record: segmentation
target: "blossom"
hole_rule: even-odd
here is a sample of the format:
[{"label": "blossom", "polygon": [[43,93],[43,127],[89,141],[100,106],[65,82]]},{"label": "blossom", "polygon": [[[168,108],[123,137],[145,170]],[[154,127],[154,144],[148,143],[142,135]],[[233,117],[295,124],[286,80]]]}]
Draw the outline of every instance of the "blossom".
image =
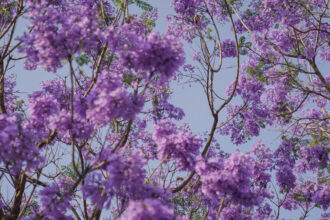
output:
[{"label": "blossom", "polygon": [[86,111],[86,117],[93,122],[103,125],[112,121],[113,119],[118,118],[130,119],[135,117],[133,116],[140,112],[144,104],[144,99],[143,97],[127,93],[125,89],[122,86],[122,76],[115,72],[111,75],[105,68],[101,73],[93,91],[88,97],[86,101],[88,102],[88,108]]},{"label": "blossom", "polygon": [[223,58],[228,57],[236,57],[236,49],[235,42],[229,39],[227,39],[223,41],[221,45],[221,49],[222,55]]},{"label": "blossom", "polygon": [[284,165],[279,168],[276,173],[276,177],[279,187],[284,190],[288,190],[292,189],[295,185],[295,182],[296,178],[292,171],[292,168],[287,165]]},{"label": "blossom", "polygon": [[173,208],[169,206],[164,204],[160,201],[156,199],[145,199],[147,200],[130,201],[130,202],[126,210],[123,215],[118,219],[121,220],[135,220],[154,219],[173,220],[186,219],[179,217],[175,216]]},{"label": "blossom", "polygon": [[160,120],[160,123],[154,125],[154,131],[152,136],[154,140],[158,147],[158,153],[157,155],[159,160],[168,159],[174,159],[179,168],[186,170],[192,170],[196,163],[195,158],[198,153],[201,146],[201,140],[197,137],[191,135],[189,131],[182,128],[177,128],[174,123],[169,120]]},{"label": "blossom", "polygon": [[36,168],[43,160],[41,156],[39,156],[39,150],[34,143],[34,136],[32,132],[23,125],[23,118],[19,114],[15,113],[7,115],[5,114],[0,114],[0,164],[4,164],[13,173],[18,173],[21,169],[25,168],[29,170]]},{"label": "blossom", "polygon": [[196,171],[199,176],[200,174],[202,185],[202,192],[209,196],[211,199],[216,199],[220,196],[230,196],[232,200],[235,204],[243,204],[249,206],[258,203],[256,196],[251,188],[251,182],[253,166],[253,159],[249,155],[240,153],[241,152],[236,152],[231,154],[228,158],[224,160],[220,158],[213,158],[206,161],[204,159],[200,159],[196,166]]},{"label": "blossom", "polygon": [[182,46],[173,35],[167,34],[161,37],[157,32],[151,32],[148,36],[146,40],[138,39],[135,45],[131,47],[126,45],[121,55],[121,61],[124,66],[132,67],[137,71],[147,71],[155,73],[159,77],[160,82],[167,82],[179,68],[183,64],[184,60],[184,56]]},{"label": "blossom", "polygon": [[74,218],[65,214],[67,210],[71,207],[70,202],[71,198],[69,194],[67,194],[66,190],[61,189],[58,185],[54,184],[52,186],[46,187],[42,190],[40,192],[41,199],[40,200],[40,205],[41,205],[40,209],[38,213],[36,213],[36,216],[46,216],[48,220],[49,219],[51,220],[60,219],[69,220],[73,220]]},{"label": "blossom", "polygon": [[102,170],[107,173],[106,179],[101,172],[95,172],[88,176],[87,175],[86,184],[82,189],[85,198],[89,199],[101,209],[104,207],[108,209],[111,204],[111,200],[115,195],[120,198],[141,199],[150,198],[154,196],[161,196],[161,191],[151,186],[143,184],[146,176],[146,172],[143,168],[145,162],[138,153],[132,153],[129,158],[122,153],[119,153],[112,154],[109,147],[99,154],[100,161],[105,160],[106,162],[104,166],[102,166]]}]

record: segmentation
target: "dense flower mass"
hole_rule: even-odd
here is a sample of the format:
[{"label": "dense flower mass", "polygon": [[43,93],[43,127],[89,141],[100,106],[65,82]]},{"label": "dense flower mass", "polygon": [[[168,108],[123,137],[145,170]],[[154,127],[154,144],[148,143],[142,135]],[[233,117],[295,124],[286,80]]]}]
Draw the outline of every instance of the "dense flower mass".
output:
[{"label": "dense flower mass", "polygon": [[96,84],[96,89],[88,96],[87,100],[89,107],[86,111],[86,117],[95,123],[102,124],[108,123],[117,118],[121,118],[128,119],[133,118],[136,113],[140,112],[144,104],[144,100],[141,96],[130,94],[123,88],[121,84],[123,80],[121,75],[117,74],[114,72],[110,74],[107,70],[103,70]]},{"label": "dense flower mass", "polygon": [[216,198],[220,196],[230,196],[233,202],[237,204],[252,205],[257,201],[250,187],[253,167],[253,160],[250,156],[243,154],[239,152],[236,152],[222,162],[220,158],[213,158],[206,162],[203,159],[199,161],[196,168],[197,172],[201,177],[202,187],[202,191],[207,195],[211,197]]},{"label": "dense flower mass", "polygon": [[29,96],[28,109],[31,115],[30,119],[31,123],[30,125],[34,128],[36,128],[42,130],[46,130],[45,125],[46,127],[49,123],[50,117],[55,114],[58,114],[60,110],[60,105],[55,98],[51,94],[47,94],[42,92],[35,92]]},{"label": "dense flower mass", "polygon": [[276,173],[276,177],[279,187],[284,190],[292,189],[294,187],[296,178],[292,171],[292,168],[287,165],[283,165],[285,166],[281,166],[279,170]]},{"label": "dense flower mass", "polygon": [[20,107],[20,106],[23,102],[23,100],[18,101],[18,96],[15,94],[16,78],[14,75],[9,75],[4,78],[5,96],[5,103],[8,112],[14,112],[15,110],[16,109]]},{"label": "dense flower mass", "polygon": [[[252,136],[258,136],[261,128],[265,126],[265,123],[269,124],[273,123],[269,120],[270,114],[267,110],[267,106],[262,102],[262,96],[265,90],[264,85],[253,77],[247,74],[241,74],[238,79],[237,83],[237,87],[234,95],[240,95],[244,103],[242,104],[231,106],[227,109],[228,117],[231,117],[237,115],[234,120],[232,120],[220,130],[220,134],[231,135],[231,139],[234,143],[239,144],[244,142]],[[232,82],[227,89],[227,93],[229,96],[235,85],[235,82]]]},{"label": "dense flower mass", "polygon": [[125,50],[121,53],[122,61],[125,66],[129,66],[133,67],[137,71],[149,71],[159,75],[160,81],[168,81],[169,78],[173,76],[174,72],[183,64],[184,60],[184,55],[182,50],[182,46],[173,35],[166,35],[161,37],[158,33],[153,32],[148,35],[146,40],[140,38],[136,39],[136,44],[132,47],[125,45]]},{"label": "dense flower mass", "polygon": [[[151,0],[1,0],[0,8],[0,219],[94,219],[145,220],[158,219],[171,220],[188,219],[245,220],[283,219],[287,217],[295,219],[308,219],[329,218],[330,190],[329,138],[330,76],[327,72],[330,58],[329,45],[330,33],[328,1],[322,0],[296,1],[286,0],[172,0],[166,21],[158,20],[157,6],[162,7],[165,1]],[[54,73],[38,87],[31,88],[25,84],[48,76],[46,71]],[[187,84],[190,88],[180,93],[179,88]],[[23,62],[27,72],[22,71]]]},{"label": "dense flower mass", "polygon": [[183,219],[185,218],[176,217],[174,213],[173,209],[165,205],[160,201],[155,199],[145,199],[147,200],[137,201],[131,201],[128,206],[123,216],[118,219],[125,220],[135,220],[154,219],[175,220]]},{"label": "dense flower mass", "polygon": [[272,170],[273,162],[273,152],[268,148],[260,141],[259,140],[252,148],[252,152],[255,156],[255,159],[253,173],[253,179],[254,183],[256,186],[265,187],[271,180],[271,176],[269,172],[270,171]]},{"label": "dense flower mass", "polygon": [[227,39],[223,41],[221,46],[222,56],[222,57],[226,58],[224,57],[236,57],[236,47],[235,42],[229,39]]},{"label": "dense flower mass", "polygon": [[[89,199],[101,209],[104,207],[110,209],[112,198],[116,197],[121,199],[124,201],[128,199],[143,199],[161,196],[161,190],[144,184],[144,180],[146,176],[145,170],[142,167],[146,164],[138,154],[134,153],[128,158],[120,154],[115,154],[111,155],[108,148],[99,154],[99,161],[107,161],[105,165],[102,166],[102,172],[96,173],[96,172],[86,178],[87,183],[83,188],[83,193],[85,198]],[[108,173],[105,180],[103,176],[103,172]]]},{"label": "dense flower mass", "polygon": [[70,196],[71,195],[65,194],[69,192],[61,191],[61,188],[57,185],[52,185],[52,186],[44,188],[40,193],[41,199],[41,207],[39,213],[36,214],[35,218],[41,217],[46,215],[48,219],[58,219],[71,220],[74,218],[71,216],[69,216],[65,214],[68,209],[70,209],[70,200],[71,200]]},{"label": "dense flower mass", "polygon": [[231,205],[228,207],[224,208],[221,214],[221,219],[226,220],[235,219],[239,220],[243,220],[247,219],[249,220],[252,218],[242,210],[240,206],[236,205]]},{"label": "dense flower mass", "polygon": [[56,72],[56,69],[62,67],[61,59],[66,59],[71,55],[81,50],[87,51],[96,49],[96,47],[100,45],[99,38],[103,31],[100,27],[99,19],[95,16],[97,13],[97,6],[95,1],[28,1],[29,8],[28,15],[30,19],[32,19],[31,27],[34,26],[32,32],[23,36],[22,41],[26,43],[20,50],[28,55],[28,57],[26,64],[28,68],[34,68],[38,65],[44,66],[49,71]]},{"label": "dense flower mass", "polygon": [[15,173],[19,173],[20,169],[30,170],[37,167],[42,160],[42,159],[39,155],[39,151],[33,143],[33,135],[23,124],[23,119],[20,115],[16,114],[8,115],[0,114],[0,164],[4,165],[10,172]]},{"label": "dense flower mass", "polygon": [[198,153],[201,146],[201,140],[197,137],[192,136],[189,131],[182,128],[177,128],[175,124],[168,120],[164,120],[155,125],[154,128],[153,138],[158,147],[158,153],[157,155],[159,160],[175,159],[178,167],[185,170],[192,170],[196,162],[196,157]]},{"label": "dense flower mass", "polygon": [[177,13],[182,16],[193,17],[197,8],[201,3],[203,1],[199,0],[175,0],[173,3],[176,13]]},{"label": "dense flower mass", "polygon": [[329,160],[329,156],[327,150],[327,148],[322,146],[309,146],[306,148],[302,148],[301,151],[302,161],[301,159],[300,164],[297,165],[298,169],[302,171],[315,170],[326,168]]}]

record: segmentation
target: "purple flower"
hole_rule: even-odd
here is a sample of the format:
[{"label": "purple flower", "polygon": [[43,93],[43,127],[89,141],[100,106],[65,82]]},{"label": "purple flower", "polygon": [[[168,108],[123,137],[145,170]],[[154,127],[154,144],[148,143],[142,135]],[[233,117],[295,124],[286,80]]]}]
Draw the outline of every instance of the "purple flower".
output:
[{"label": "purple flower", "polygon": [[65,191],[61,191],[60,187],[58,185],[54,184],[52,186],[46,187],[42,190],[40,192],[40,204],[41,206],[39,212],[35,215],[38,216],[46,216],[47,219],[53,220],[60,219],[69,220],[73,220],[74,218],[65,214],[70,207],[71,207],[70,203],[71,197]]},{"label": "purple flower", "polygon": [[186,218],[177,217],[175,216],[173,208],[167,205],[163,204],[160,200],[154,199],[145,199],[147,200],[135,201],[130,201],[130,202],[126,210],[123,215],[118,219],[121,220],[143,220],[152,219],[171,220],[175,220],[184,219]]},{"label": "purple flower", "polygon": [[309,147],[301,147],[300,152],[302,157],[300,161],[299,159],[299,164],[297,164],[297,167],[300,171],[305,172],[308,170],[315,170],[315,171],[319,169],[326,168],[328,164],[329,158],[328,153],[326,149],[326,147],[319,146],[315,146],[311,147],[307,146]]},{"label": "purple flower", "polygon": [[288,190],[292,189],[295,185],[296,177],[293,173],[292,168],[287,165],[284,165],[279,168],[276,173],[276,179],[280,188],[283,190]]},{"label": "purple flower", "polygon": [[106,124],[110,122],[116,118],[133,119],[135,115],[140,112],[144,104],[144,98],[138,95],[128,94],[122,85],[123,80],[121,75],[117,72],[109,73],[108,70],[104,69],[99,77],[94,89],[87,99],[88,104],[88,108],[86,111],[86,117],[93,122],[102,125]]},{"label": "purple flower", "polygon": [[196,156],[199,152],[202,142],[200,138],[195,136],[192,136],[189,130],[182,128],[182,127],[178,129],[170,120],[161,120],[160,123],[154,125],[153,139],[158,147],[158,153],[157,155],[159,160],[162,160],[166,158],[169,160],[174,159],[178,167],[185,170],[192,170],[195,165],[196,161],[195,160]]},{"label": "purple flower", "polygon": [[223,41],[221,45],[222,56],[223,58],[228,57],[236,57],[236,50],[235,41],[228,39],[227,39]]},{"label": "purple flower", "polygon": [[251,216],[250,216],[246,213],[245,212],[243,208],[238,205],[235,205],[231,204],[230,206],[226,207],[221,211],[221,215],[220,216],[222,220],[252,220]]},{"label": "purple flower", "polygon": [[26,53],[28,58],[25,62],[27,69],[35,69],[38,65],[46,67],[47,71],[55,72],[58,68],[62,67],[62,60],[67,59],[71,55],[81,51],[82,50],[90,52],[90,50],[96,50],[100,45],[100,39],[104,38],[106,31],[101,29],[100,21],[96,15],[98,12],[96,1],[75,1],[71,0],[67,1],[33,1],[29,0],[27,4],[29,5],[28,15],[35,27],[33,29],[30,33],[25,33],[21,40],[24,42],[19,51]]},{"label": "purple flower", "polygon": [[196,166],[196,171],[199,176],[200,174],[202,185],[202,192],[209,196],[209,197],[213,199],[217,199],[223,196],[230,196],[234,204],[243,204],[247,206],[253,205],[259,202],[251,188],[251,182],[253,167],[253,158],[246,154],[243,154],[239,152],[235,152],[226,159],[224,160],[221,158],[214,158],[210,159],[206,162],[204,159],[200,159]]},{"label": "purple flower", "polygon": [[86,178],[86,183],[83,189],[84,198],[89,199],[101,209],[104,208],[108,209],[111,204],[111,199],[115,196],[125,199],[142,199],[160,196],[161,191],[151,186],[143,184],[146,176],[146,172],[143,168],[145,162],[136,152],[126,156],[123,152],[112,154],[110,148],[105,148],[98,156],[99,160],[94,162],[105,160],[105,164],[101,169],[108,174],[104,177],[102,172],[94,172]]},{"label": "purple flower", "polygon": [[148,35],[147,40],[137,39],[136,45],[130,46],[126,45],[121,55],[122,62],[124,66],[128,66],[133,68],[137,71],[148,71],[153,73],[160,77],[160,82],[167,82],[179,68],[184,62],[184,55],[181,43],[172,35],[167,34],[161,37],[158,33],[153,32]]},{"label": "purple flower", "polygon": [[173,4],[176,12],[177,13],[182,16],[193,17],[194,17],[195,13],[195,12],[197,8],[202,2],[201,0],[174,0]]},{"label": "purple flower", "polygon": [[5,166],[9,168],[10,172],[17,174],[21,169],[26,168],[28,171],[32,169],[37,167],[43,160],[39,154],[39,150],[34,143],[34,136],[32,132],[24,126],[23,119],[20,115],[16,114],[0,114],[0,164],[4,164]]}]

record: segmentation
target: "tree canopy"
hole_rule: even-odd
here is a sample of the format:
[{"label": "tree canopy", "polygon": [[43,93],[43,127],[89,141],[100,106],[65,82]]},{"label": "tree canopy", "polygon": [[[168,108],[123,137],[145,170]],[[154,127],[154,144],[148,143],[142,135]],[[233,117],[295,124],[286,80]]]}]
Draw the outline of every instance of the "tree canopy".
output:
[{"label": "tree canopy", "polygon": [[[330,190],[329,166],[330,128],[329,110],[330,88],[329,62],[330,58],[329,0],[173,0],[168,2],[174,11],[167,16],[167,30],[160,34],[155,27],[158,17],[157,6],[145,0],[1,0],[0,5],[0,219],[84,219],[88,220],[107,219],[134,220],[169,219],[200,219],[243,220],[284,219],[283,210],[301,219],[329,218]],[[171,103],[171,98],[176,91],[171,84],[184,81],[202,87],[200,95],[205,98],[211,121],[209,129],[202,133],[193,132],[184,116],[185,110]],[[23,97],[16,83],[20,62],[24,62],[24,68],[28,71],[52,72],[54,77],[43,82],[40,89]],[[261,131],[276,128],[280,143],[272,146],[265,145]],[[222,146],[221,139],[228,135],[234,150],[229,152]],[[219,83],[224,77],[232,79],[225,87]],[[236,68],[230,72],[224,66],[229,63]],[[249,145],[249,149],[240,148],[241,144]],[[194,54],[187,47],[194,47]]]}]

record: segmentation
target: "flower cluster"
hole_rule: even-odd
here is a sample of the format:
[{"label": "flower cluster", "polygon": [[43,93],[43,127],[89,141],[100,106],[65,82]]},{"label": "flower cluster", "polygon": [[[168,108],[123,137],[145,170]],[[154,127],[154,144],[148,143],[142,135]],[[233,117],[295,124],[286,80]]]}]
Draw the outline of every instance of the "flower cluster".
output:
[{"label": "flower cluster", "polygon": [[86,111],[86,117],[93,122],[99,124],[103,125],[110,122],[116,118],[122,118],[127,119],[134,118],[134,115],[140,112],[144,104],[144,100],[143,97],[131,94],[128,93],[122,86],[122,75],[119,74],[119,72],[113,72],[111,73],[106,70],[102,70],[101,74],[95,86],[96,87],[90,95],[89,95],[87,100],[89,108]]},{"label": "flower cluster", "polygon": [[274,155],[276,159],[276,179],[280,188],[284,190],[288,190],[293,188],[295,185],[296,177],[293,172],[293,168],[296,160],[294,153],[293,153],[296,147],[294,142],[290,141],[283,141],[279,147],[274,153]]},{"label": "flower cluster", "polygon": [[309,146],[306,148],[301,148],[300,151],[302,159],[299,162],[299,164],[297,164],[297,168],[303,172],[306,171],[310,170],[314,170],[315,171],[319,169],[326,168],[329,162],[329,156],[326,148],[322,146],[315,146],[309,147]]},{"label": "flower cluster", "polygon": [[[227,108],[228,118],[233,117],[234,115],[234,120],[232,120],[228,123],[221,129],[220,128],[220,133],[226,135],[231,135],[231,140],[236,144],[240,144],[246,141],[249,137],[254,136],[258,136],[261,128],[265,126],[266,123],[269,124],[273,123],[269,119],[269,111],[267,111],[267,107],[261,100],[263,92],[265,91],[263,84],[255,79],[255,78],[247,74],[241,74],[239,77],[234,95],[239,95],[243,100],[244,104],[234,105],[236,106],[230,106]],[[233,91],[234,85],[235,87],[235,82],[232,82],[228,87],[226,91],[229,97]]]},{"label": "flower cluster", "polygon": [[39,156],[39,150],[33,142],[33,135],[24,125],[24,121],[22,117],[18,114],[14,114],[10,115],[0,114],[0,164],[4,164],[12,173],[19,173],[20,169],[26,168],[24,169],[30,170],[36,168],[43,159]]},{"label": "flower cluster", "polygon": [[135,199],[143,199],[155,197],[160,197],[161,191],[153,187],[144,184],[144,180],[146,176],[146,172],[143,168],[145,165],[145,161],[136,153],[130,154],[130,157],[126,157],[123,153],[112,154],[109,147],[99,154],[99,161],[106,163],[102,167],[103,172],[108,174],[104,177],[102,172],[93,173],[86,178],[86,184],[83,188],[84,198],[89,199],[101,209],[104,207],[109,209],[113,197],[116,196],[125,200],[126,198]]},{"label": "flower cluster", "polygon": [[4,84],[5,92],[4,90],[5,96],[5,101],[6,111],[9,112],[13,112],[18,108],[21,103],[22,105],[23,100],[17,101],[18,100],[18,96],[15,93],[15,89],[14,91],[16,84],[16,78],[14,75],[4,76]]},{"label": "flower cluster", "polygon": [[27,54],[28,59],[25,66],[29,69],[34,69],[39,65],[43,66],[49,71],[55,72],[58,68],[62,67],[62,59],[66,60],[72,55],[81,50],[87,51],[96,50],[100,45],[99,39],[106,35],[100,27],[100,23],[97,15],[98,13],[97,5],[95,1],[88,0],[84,1],[35,1],[31,0],[27,3],[29,7],[28,16],[32,20],[31,27],[34,27],[31,33],[25,34],[21,39],[24,43],[20,50]]},{"label": "flower cluster", "polygon": [[128,206],[124,214],[118,219],[123,220],[132,220],[155,219],[174,220],[187,219],[177,216],[176,217],[172,208],[164,204],[160,201],[156,199],[145,199],[147,200],[135,201],[131,201]]},{"label": "flower cluster", "polygon": [[146,41],[141,37],[137,39],[133,48],[126,44],[121,56],[122,62],[124,66],[128,66],[133,68],[137,71],[149,71],[155,73],[159,78],[160,82],[167,82],[184,62],[184,56],[181,43],[180,45],[175,37],[175,36],[167,34],[161,37],[157,32],[151,32],[147,37]]},{"label": "flower cluster", "polygon": [[159,160],[172,159],[176,161],[178,167],[184,170],[192,170],[196,162],[195,158],[198,153],[201,146],[201,141],[198,137],[192,136],[188,129],[181,128],[177,128],[175,124],[169,120],[163,120],[159,123],[154,125],[153,139],[157,145],[158,149],[158,153],[157,155]]},{"label": "flower cluster", "polygon": [[312,206],[313,203],[319,204],[323,209],[323,210],[327,210],[329,206],[330,197],[329,192],[329,185],[325,182],[323,182],[327,179],[321,176],[317,182],[312,181],[308,180],[296,185],[289,194],[287,199],[284,204],[284,208],[290,210],[294,209],[298,209],[301,204],[304,204],[307,208]]},{"label": "flower cluster", "polygon": [[42,91],[38,91],[31,94],[28,99],[28,109],[30,116],[28,126],[29,128],[39,132],[39,136],[46,138],[51,132],[56,130],[59,138],[68,143],[70,143],[70,139],[73,135],[78,140],[89,139],[94,127],[87,117],[87,111],[90,107],[87,102],[87,99],[77,92],[74,96],[73,105],[74,103],[73,120],[73,124],[70,106],[71,99],[70,95],[66,90],[66,86],[63,82],[57,81],[47,81],[49,82],[44,82]]},{"label": "flower cluster", "polygon": [[154,219],[175,220],[186,219],[179,217],[175,216],[173,208],[168,207],[170,206],[164,205],[161,201],[154,199],[145,199],[147,200],[135,201],[131,201],[128,206],[124,214],[118,219],[123,220],[135,220]]},{"label": "flower cluster", "polygon": [[40,202],[41,206],[39,211],[40,212],[36,213],[35,219],[36,218],[47,215],[47,219],[55,220],[56,219],[73,220],[74,218],[65,214],[67,211],[71,206],[70,202],[71,198],[67,191],[67,190],[61,188],[59,185],[53,184],[52,186],[46,187],[42,190],[40,192],[40,198],[41,196]]},{"label": "flower cluster", "polygon": [[221,158],[212,158],[207,161],[202,159],[197,163],[196,168],[196,172],[200,175],[202,184],[202,192],[214,199],[217,199],[222,196],[230,196],[234,204],[242,204],[248,206],[253,205],[258,202],[254,193],[251,189],[251,182],[253,167],[253,158],[247,154],[243,154],[239,152],[235,152],[226,159],[224,160]]},{"label": "flower cluster", "polygon": [[224,40],[221,44],[221,48],[222,56],[223,58],[228,57],[236,57],[236,50],[235,41],[229,40],[231,39],[228,39]]},{"label": "flower cluster", "polygon": [[176,13],[177,13],[182,16],[193,18],[195,14],[196,8],[203,2],[200,0],[175,0],[173,3]]}]

